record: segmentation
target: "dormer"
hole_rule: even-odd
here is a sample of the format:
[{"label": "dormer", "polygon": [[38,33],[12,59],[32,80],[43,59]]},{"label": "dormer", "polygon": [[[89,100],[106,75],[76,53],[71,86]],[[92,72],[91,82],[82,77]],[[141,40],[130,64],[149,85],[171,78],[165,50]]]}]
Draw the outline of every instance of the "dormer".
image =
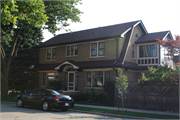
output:
[{"label": "dormer", "polygon": [[159,45],[157,41],[155,40],[158,39],[158,38],[163,40],[168,39],[172,39],[172,35],[171,35],[170,31],[165,31],[161,32],[151,33],[143,35],[135,42],[137,46],[137,61],[136,61],[139,67],[140,66],[146,66],[161,65],[164,59],[164,53],[162,51],[163,47]]}]

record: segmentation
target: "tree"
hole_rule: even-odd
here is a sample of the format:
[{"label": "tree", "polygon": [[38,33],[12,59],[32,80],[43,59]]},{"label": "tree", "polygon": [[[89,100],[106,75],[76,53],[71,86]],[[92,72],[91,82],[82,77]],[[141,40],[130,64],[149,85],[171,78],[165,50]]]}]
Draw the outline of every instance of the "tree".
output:
[{"label": "tree", "polygon": [[[68,20],[68,18],[72,19],[72,21],[79,22],[79,16],[78,16],[81,12],[77,10],[75,11],[70,11],[74,13],[71,17],[66,17],[69,14],[63,14],[63,13],[68,7],[71,9],[70,7],[74,8],[73,7],[78,4],[79,0],[68,0],[68,2],[64,1],[62,1],[62,3],[61,7],[65,10],[61,9],[61,11],[56,11],[58,9],[54,9],[52,8],[57,8],[58,4],[48,4],[47,2],[46,6],[42,0],[36,1],[37,0],[23,1],[16,1],[10,0],[12,1],[2,1],[1,4],[1,57],[1,62],[2,66],[1,71],[1,81],[2,79],[1,90],[2,96],[6,96],[8,92],[8,83],[9,71],[12,60],[17,56],[18,49],[21,47],[26,46],[32,47],[35,43],[36,45],[35,37],[40,37],[38,36],[34,36],[35,30],[32,28],[35,27],[41,29],[44,24],[46,23],[45,27],[47,27],[44,29],[49,29],[53,34],[56,30],[60,30],[56,26],[56,25],[60,19],[58,15],[60,15],[60,12],[62,13],[61,17],[62,17],[61,21],[66,21]],[[65,22],[62,27],[68,26]],[[78,11],[77,14],[74,12]],[[49,13],[46,13],[46,9],[47,11]],[[55,22],[56,20],[57,18],[57,22]],[[64,15],[64,19],[63,16]]]},{"label": "tree", "polygon": [[168,51],[167,52],[166,56],[168,56],[168,60],[172,60],[173,59],[175,55],[179,55],[180,49],[180,36],[178,35],[175,36],[175,41],[174,39],[162,40],[158,39],[160,38],[156,39],[158,43],[164,47],[166,47],[164,48]]},{"label": "tree", "polygon": [[124,99],[123,94],[125,93],[126,89],[127,88],[129,83],[128,84],[127,80],[128,82],[127,77],[126,75],[123,75],[123,73],[122,69],[118,69],[118,75],[119,76],[115,77],[116,81],[115,85],[116,87],[117,88],[122,100],[122,110],[123,112],[124,104]]},{"label": "tree", "polygon": [[37,88],[38,74],[37,70],[35,69],[34,68],[35,65],[38,64],[38,48],[32,47],[22,47],[24,48],[20,48],[18,52],[18,56],[13,60],[10,67],[9,78],[9,89],[18,90],[20,90],[23,94],[26,91],[28,91],[34,88]]}]

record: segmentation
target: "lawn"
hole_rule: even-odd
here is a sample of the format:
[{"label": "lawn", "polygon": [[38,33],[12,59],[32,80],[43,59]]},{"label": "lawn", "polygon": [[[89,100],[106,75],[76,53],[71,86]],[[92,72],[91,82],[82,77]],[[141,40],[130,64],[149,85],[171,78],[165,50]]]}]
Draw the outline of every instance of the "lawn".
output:
[{"label": "lawn", "polygon": [[137,112],[125,111],[124,112],[120,111],[118,112],[117,110],[113,110],[103,109],[95,108],[83,107],[75,106],[74,105],[73,110],[77,110],[88,111],[92,112],[107,113],[113,114],[124,115],[130,116],[145,117],[150,118],[165,119],[176,119],[180,118],[178,116],[168,115],[153,114],[147,113],[141,113]]}]

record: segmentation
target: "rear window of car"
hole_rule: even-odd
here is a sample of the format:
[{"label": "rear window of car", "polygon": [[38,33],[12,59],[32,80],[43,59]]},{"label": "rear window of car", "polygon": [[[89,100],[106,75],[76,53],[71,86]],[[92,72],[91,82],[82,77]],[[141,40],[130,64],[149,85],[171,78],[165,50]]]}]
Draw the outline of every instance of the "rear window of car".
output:
[{"label": "rear window of car", "polygon": [[62,95],[56,91],[52,90],[48,90],[48,94],[53,95]]}]

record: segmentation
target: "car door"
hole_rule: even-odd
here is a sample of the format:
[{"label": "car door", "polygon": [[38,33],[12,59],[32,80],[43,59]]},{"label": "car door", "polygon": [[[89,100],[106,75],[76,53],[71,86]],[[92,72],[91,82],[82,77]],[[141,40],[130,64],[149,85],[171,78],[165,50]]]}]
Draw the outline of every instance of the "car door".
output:
[{"label": "car door", "polygon": [[23,101],[25,105],[32,105],[33,95],[32,97],[30,92],[29,94],[24,95],[23,97]]},{"label": "car door", "polygon": [[46,95],[46,91],[44,90],[38,90],[38,93],[37,94],[33,96],[34,105],[37,106],[41,106],[42,101],[45,95]]}]

